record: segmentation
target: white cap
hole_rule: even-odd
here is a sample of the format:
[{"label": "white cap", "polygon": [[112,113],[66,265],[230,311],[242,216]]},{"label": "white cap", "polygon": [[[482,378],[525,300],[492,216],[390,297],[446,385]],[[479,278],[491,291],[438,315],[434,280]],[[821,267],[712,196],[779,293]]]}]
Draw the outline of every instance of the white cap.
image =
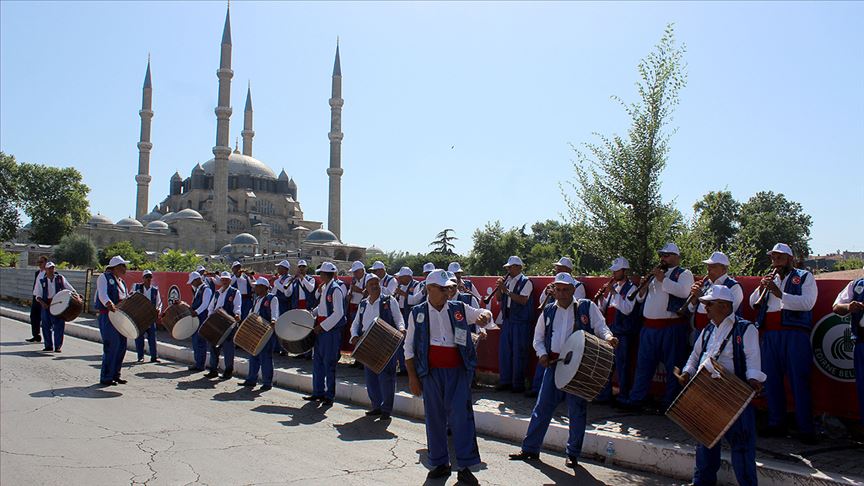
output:
[{"label": "white cap", "polygon": [[426,285],[437,285],[443,287],[455,286],[456,284],[454,281],[450,280],[450,277],[447,271],[440,269],[435,269],[425,278]]},{"label": "white cap", "polygon": [[190,272],[188,277],[187,284],[190,284],[196,280],[201,278],[201,275],[196,271],[194,272]]},{"label": "white cap", "polygon": [[700,301],[704,302],[715,301],[721,300],[729,302],[733,302],[733,298],[731,290],[724,285],[712,285],[709,289],[704,296],[700,297]]},{"label": "white cap", "polygon": [[234,261],[232,264],[232,269],[237,266],[242,266],[240,262],[238,261]]},{"label": "white cap", "polygon": [[258,279],[257,277],[255,284],[258,285],[262,285],[268,288],[270,287],[270,283],[267,279],[263,277],[259,277]]},{"label": "white cap", "polygon": [[56,267],[54,263],[49,261],[45,265],[45,269],[50,268]]},{"label": "white cap", "polygon": [[[206,269],[203,265],[199,265],[196,270],[196,272],[200,274],[206,271]],[[200,278],[200,275],[199,276]]]},{"label": "white cap", "polygon": [[572,270],[573,268],[572,260],[570,258],[566,257],[561,257],[558,262],[557,262],[553,265],[562,266],[568,268]]},{"label": "white cap", "polygon": [[365,267],[363,263],[359,261],[354,261],[351,267],[350,268],[350,272],[353,272],[362,269],[366,268]]},{"label": "white cap", "polygon": [[665,243],[664,247],[659,250],[658,249],[658,253],[669,253],[677,255],[680,255],[680,251],[678,246],[674,243],[670,242],[666,244]]},{"label": "white cap", "polygon": [[557,284],[560,283],[570,285],[575,287],[576,282],[573,276],[565,272],[561,272],[556,275],[553,283]]},{"label": "white cap", "polygon": [[[329,262],[323,262],[320,267],[320,268],[316,270],[316,273],[328,272],[329,273],[336,273],[338,272],[337,268],[333,263]],[[362,262],[361,264],[361,269],[362,267]],[[358,263],[360,262],[356,262],[354,263]]]},{"label": "white cap", "polygon": [[510,256],[507,261],[507,263],[502,267],[507,267],[515,265],[523,266],[523,263],[520,257],[516,256]]},{"label": "white cap", "polygon": [[154,275],[153,274],[151,270],[144,270],[144,271],[141,278]]},{"label": "white cap", "polygon": [[280,266],[287,269],[291,269],[291,265],[289,261],[287,260],[281,260],[277,265],[278,268]]},{"label": "white cap", "polygon": [[623,269],[629,269],[630,267],[629,261],[623,257],[617,257],[613,262],[609,270],[614,272]]},{"label": "white cap", "polygon": [[767,252],[767,254],[776,253],[781,253],[789,255],[794,256],[791,248],[787,244],[781,243],[777,243],[772,249],[771,251]]},{"label": "white cap", "polygon": [[308,266],[306,261],[304,260],[299,260],[297,264],[299,266]]},{"label": "white cap", "polygon": [[375,280],[379,280],[380,282],[380,277],[378,277],[378,275],[371,273],[365,277],[366,281],[367,282],[374,279]]},{"label": "white cap", "polygon": [[458,280],[453,272],[447,271],[446,273],[451,281],[458,284]]},{"label": "white cap", "polygon": [[724,253],[720,252],[714,252],[707,260],[703,260],[703,263],[710,264],[720,264],[728,267],[730,263],[728,257]]},{"label": "white cap", "polygon": [[386,268],[383,262],[379,261],[375,261],[370,268],[370,270],[386,270]]},{"label": "white cap", "polygon": [[424,273],[429,272],[431,272],[435,270],[435,266],[432,262],[428,262],[423,265],[423,271]]},{"label": "white cap", "polygon": [[220,273],[220,279],[229,279],[229,281],[232,277],[232,275],[230,272],[224,271]]},{"label": "white cap", "polygon": [[464,273],[463,269],[462,269],[460,264],[457,262],[451,262],[448,266],[447,271],[453,273]]},{"label": "white cap", "polygon": [[112,268],[119,265],[125,265],[131,262],[124,260],[121,256],[117,255],[118,256],[114,256],[110,259],[109,263],[106,268]]},{"label": "white cap", "polygon": [[411,268],[406,266],[402,266],[396,275],[397,277],[406,276],[413,276],[413,272]]}]

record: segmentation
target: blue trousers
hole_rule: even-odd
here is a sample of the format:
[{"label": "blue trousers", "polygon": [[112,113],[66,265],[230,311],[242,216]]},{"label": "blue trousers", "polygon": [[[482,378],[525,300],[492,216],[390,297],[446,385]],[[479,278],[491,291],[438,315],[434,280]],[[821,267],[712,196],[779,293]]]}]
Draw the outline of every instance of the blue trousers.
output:
[{"label": "blue trousers", "polygon": [[108,314],[100,313],[98,317],[98,322],[101,336],[103,343],[103,351],[100,375],[100,381],[110,381],[120,378],[120,371],[126,351],[127,343],[127,338],[118,332],[109,319]]},{"label": "blue trousers", "polygon": [[864,340],[858,340],[855,345],[854,352],[854,365],[856,380],[856,384],[859,407],[859,417],[861,425],[864,426]]},{"label": "blue trousers", "polygon": [[787,375],[792,389],[797,426],[800,433],[812,433],[814,429],[812,418],[812,406],[810,386],[812,351],[809,332],[795,330],[765,331],[761,341],[761,358],[762,370],[767,376],[765,384],[769,414],[769,427],[783,427],[787,411],[784,375]]},{"label": "blue trousers", "polygon": [[273,334],[268,342],[263,348],[260,353],[250,358],[248,365],[249,370],[247,376],[246,381],[251,382],[257,382],[258,374],[260,369],[262,376],[262,384],[266,386],[272,386],[274,370],[273,357],[273,351],[278,345],[277,337]]},{"label": "blue trousers", "polygon": [[313,396],[322,397],[335,400],[335,396],[336,378],[335,377],[336,365],[339,361],[341,340],[343,328],[340,326],[317,335],[313,351]]},{"label": "blue trousers", "polygon": [[[612,333],[618,338],[619,342],[618,346],[614,351],[614,371],[619,387],[619,393],[617,397],[618,401],[626,404],[629,400],[630,389],[631,385],[629,377],[629,357],[630,347],[633,336],[627,333]],[[606,401],[612,399],[612,388],[611,379],[595,400],[602,401]]]},{"label": "blue trousers", "polygon": [[30,319],[31,325],[31,333],[34,338],[41,337],[41,318],[43,309],[34,296],[31,305]]},{"label": "blue trousers", "polygon": [[144,355],[144,341],[146,336],[149,349],[149,353],[152,360],[158,358],[156,343],[156,323],[154,322],[142,335],[135,339],[136,352],[139,360],[143,359]]},{"label": "blue trousers", "polygon": [[[544,367],[538,362],[536,366],[534,375],[532,381],[531,391],[538,394],[543,382],[543,377],[546,368]],[[611,387],[610,392],[611,394]]]},{"label": "blue trousers", "polygon": [[397,360],[395,355],[379,375],[375,373],[367,367],[365,369],[365,374],[367,393],[371,403],[372,409],[378,409],[388,414],[392,412],[396,385],[396,366]]},{"label": "blue trousers", "polygon": [[42,309],[41,322],[42,333],[44,340],[45,348],[52,349],[52,342],[53,344],[53,349],[60,350],[63,343],[65,327],[65,322],[61,317],[52,315],[48,309]]},{"label": "blue trousers", "polygon": [[560,390],[555,386],[555,364],[546,369],[543,375],[543,380],[537,400],[532,412],[531,418],[526,436],[522,443],[522,450],[531,453],[539,453],[554,412],[558,405],[563,401],[567,400],[569,423],[569,435],[566,447],[567,455],[573,458],[578,458],[581,453],[587,418],[587,403],[584,399]]},{"label": "blue trousers", "polygon": [[219,361],[220,352],[222,353],[224,360],[224,369],[226,373],[233,370],[234,366],[235,346],[233,339],[236,332],[236,326],[228,335],[219,348],[216,347],[208,343],[210,353],[209,368],[212,370],[217,370]]},{"label": "blue trousers", "polygon": [[241,322],[247,317],[253,306],[253,300],[251,296],[247,297],[241,297]]},{"label": "blue trousers", "polygon": [[457,465],[461,469],[480,463],[471,395],[471,374],[465,368],[430,368],[428,374],[422,378],[424,410],[427,440],[428,457],[431,467],[450,464],[447,442],[447,433],[448,425],[452,432]]},{"label": "blue trousers", "polygon": [[[756,486],[758,482],[755,455],[756,457],[755,416],[754,410],[750,404],[724,436],[730,447],[732,466],[739,486]],[[696,451],[696,464],[693,477],[693,484],[697,486],[714,486],[717,482],[717,473],[721,465],[721,444],[719,441],[714,447],[710,449],[703,445],[698,445]]]},{"label": "blue trousers", "polygon": [[524,388],[525,380],[524,372],[527,365],[528,352],[533,335],[533,327],[527,322],[505,319],[501,330],[499,344],[499,384],[504,385],[510,385],[517,390]]},{"label": "blue trousers", "polygon": [[640,333],[639,346],[634,384],[630,392],[630,402],[639,403],[646,397],[658,364],[662,362],[666,370],[667,382],[664,397],[664,408],[672,403],[680,391],[681,387],[671,370],[676,366],[683,367],[688,356],[687,344],[688,326],[685,322],[661,329],[643,327]]}]

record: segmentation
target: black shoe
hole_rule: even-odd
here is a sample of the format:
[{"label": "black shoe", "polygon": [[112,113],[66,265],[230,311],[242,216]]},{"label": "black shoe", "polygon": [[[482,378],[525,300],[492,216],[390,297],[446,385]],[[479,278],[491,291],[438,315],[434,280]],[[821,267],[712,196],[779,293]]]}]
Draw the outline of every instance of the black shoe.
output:
[{"label": "black shoe", "polygon": [[214,369],[215,370],[211,370],[203,376],[206,378],[215,378],[219,376],[219,375],[218,371]]},{"label": "black shoe", "polygon": [[272,389],[272,385],[264,385],[258,390],[261,391],[268,391]]},{"label": "black shoe", "polygon": [[110,381],[101,381],[98,383],[102,386],[106,387],[110,386],[114,386],[117,384],[113,381],[112,381],[108,380]]},{"label": "black shoe", "polygon": [[538,396],[538,392],[537,391],[529,390],[524,393],[524,396],[528,398],[535,398]]},{"label": "black shoe", "polygon": [[52,352],[53,350],[53,348],[51,348],[45,347],[47,348],[43,348],[42,351],[47,352]]},{"label": "black shoe", "polygon": [[451,475],[451,465],[440,465],[429,471],[427,475],[427,479],[438,479],[448,477]]},{"label": "black shoe", "polygon": [[520,453],[514,453],[509,455],[509,459],[515,461],[523,461],[527,462],[530,461],[539,460],[539,453],[534,453],[523,451],[518,452]]},{"label": "black shoe", "polygon": [[25,340],[26,342],[33,343],[41,343],[41,340],[42,342],[41,336],[35,336],[33,337]]},{"label": "black shoe", "polygon": [[381,410],[376,408],[377,409],[373,409],[366,412],[365,413],[366,416],[375,416],[382,415],[382,411]]},{"label": "black shoe", "polygon": [[797,438],[802,444],[809,445],[815,445],[819,442],[816,434],[811,432],[812,433],[799,433]]},{"label": "black shoe", "polygon": [[280,349],[277,353],[279,357],[280,356],[285,356],[288,354],[285,351]]},{"label": "black shoe", "polygon": [[225,380],[229,379],[233,377],[233,369],[228,369],[223,372],[223,373],[220,378],[221,380]]},{"label": "black shoe", "polygon": [[143,357],[139,357],[136,361],[136,363],[143,363],[144,359]]},{"label": "black shoe", "polygon": [[127,380],[123,379],[122,379],[118,377],[114,379],[114,382],[118,384],[127,384]]},{"label": "black shoe", "polygon": [[151,358],[150,361],[152,363],[158,363],[161,361],[157,358]]},{"label": "black shoe", "polygon": [[578,458],[573,456],[568,456],[565,462],[565,466],[568,468],[574,469],[578,467]]},{"label": "black shoe", "polygon": [[308,396],[303,396],[302,399],[306,401],[322,401],[324,397],[312,395],[306,395]]},{"label": "black shoe", "polygon": [[57,353],[61,353],[61,349],[57,348],[59,349],[55,349],[54,352]]},{"label": "black shoe", "polygon": [[496,386],[495,387],[495,391],[504,391],[509,390],[512,388],[510,384],[500,384]]},{"label": "black shoe", "polygon": [[382,412],[380,416],[380,419],[383,420],[390,420],[391,418],[391,414],[386,412]]},{"label": "black shoe", "polygon": [[204,369],[193,365],[192,366],[188,366],[187,369],[189,371],[204,371]]},{"label": "black shoe", "polygon": [[257,384],[256,382],[248,381],[244,381],[240,383],[238,383],[238,386],[245,387],[253,387]]},{"label": "black shoe", "polygon": [[459,471],[457,476],[458,480],[457,483],[472,486],[479,486],[479,482],[472,472],[468,468],[464,468]]},{"label": "black shoe", "polygon": [[327,397],[321,399],[321,402],[326,405],[332,405],[334,402],[334,400],[329,398],[325,398]]}]

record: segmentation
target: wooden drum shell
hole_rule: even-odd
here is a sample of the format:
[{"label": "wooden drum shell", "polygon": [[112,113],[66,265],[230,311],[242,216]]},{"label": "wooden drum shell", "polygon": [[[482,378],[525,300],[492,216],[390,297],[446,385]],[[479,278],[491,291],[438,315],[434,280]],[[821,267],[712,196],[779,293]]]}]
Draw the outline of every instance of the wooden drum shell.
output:
[{"label": "wooden drum shell", "polygon": [[580,330],[573,333],[565,343],[565,349],[561,352],[561,360],[556,364],[555,377],[556,386],[563,391],[580,397],[588,401],[595,399],[606,385],[610,377],[614,361],[614,351],[610,346],[592,334]]},{"label": "wooden drum shell", "polygon": [[117,310],[113,312],[109,312],[109,319],[113,326],[123,335],[129,339],[135,339],[142,335],[157,319],[158,313],[155,307],[147,297],[140,293],[133,293],[116,305]]},{"label": "wooden drum shell", "polygon": [[82,298],[77,294],[67,289],[64,289],[57,293],[52,300],[48,311],[53,315],[61,318],[66,322],[72,321],[80,315],[84,308],[84,303]]},{"label": "wooden drum shell", "polygon": [[194,311],[189,305],[184,302],[176,302],[167,308],[162,320],[162,324],[171,334],[174,339],[183,340],[190,338],[196,332],[199,325],[198,318]]},{"label": "wooden drum shell", "polygon": [[351,356],[377,374],[381,373],[396,353],[404,340],[404,335],[398,330],[380,318],[376,318],[374,323],[366,331],[357,343]]},{"label": "wooden drum shell", "polygon": [[221,346],[235,326],[235,319],[221,308],[210,314],[204,322],[199,330],[199,335],[212,345],[217,347]]},{"label": "wooden drum shell", "polygon": [[250,313],[247,317],[240,325],[234,337],[234,343],[241,348],[253,356],[260,354],[273,335],[273,328],[270,323],[263,320],[256,314]]}]

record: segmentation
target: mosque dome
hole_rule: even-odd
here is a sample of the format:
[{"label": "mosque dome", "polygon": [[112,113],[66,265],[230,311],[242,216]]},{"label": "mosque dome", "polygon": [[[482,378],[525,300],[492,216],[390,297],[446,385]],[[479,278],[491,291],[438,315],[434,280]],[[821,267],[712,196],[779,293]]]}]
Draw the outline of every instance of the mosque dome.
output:
[{"label": "mosque dome", "polygon": [[170,221],[185,220],[204,220],[201,214],[193,209],[187,208],[173,214]]},{"label": "mosque dome", "polygon": [[339,240],[336,235],[328,230],[324,229],[318,229],[309,233],[306,237],[305,241],[310,242],[317,243],[338,242]]},{"label": "mosque dome", "polygon": [[384,251],[373,244],[373,245],[367,248],[366,251],[367,255],[379,254],[380,255],[384,254]]},{"label": "mosque dome", "polygon": [[170,227],[165,222],[158,220],[154,221],[150,221],[146,226],[146,229],[151,230],[166,230]]},{"label": "mosque dome", "polygon": [[164,222],[168,222],[172,220],[174,217],[175,213],[170,211],[164,215],[159,219]]},{"label": "mosque dome", "polygon": [[248,233],[241,233],[237,235],[232,239],[232,245],[258,245],[258,240],[252,235]]},{"label": "mosque dome", "polygon": [[[259,160],[239,153],[234,152],[230,154],[228,164],[228,171],[229,175],[247,175],[264,178],[277,179],[276,174],[265,164]],[[203,169],[207,175],[215,175],[216,166],[215,159],[211,159],[203,164]]]},{"label": "mosque dome", "polygon": [[116,226],[129,228],[136,227],[143,227],[143,225],[138,221],[130,217],[126,217],[128,218],[123,218],[117,221]]},{"label": "mosque dome", "polygon": [[99,213],[92,216],[88,223],[88,224],[95,225],[100,224],[113,225],[113,221],[112,221],[106,216]]},{"label": "mosque dome", "polygon": [[232,247],[230,244],[226,244],[220,249],[219,254],[222,255],[230,255],[232,252]]},{"label": "mosque dome", "polygon": [[151,212],[141,217],[140,221],[144,224],[150,223],[150,222],[159,220],[163,217],[162,213],[158,212],[155,207]]}]

